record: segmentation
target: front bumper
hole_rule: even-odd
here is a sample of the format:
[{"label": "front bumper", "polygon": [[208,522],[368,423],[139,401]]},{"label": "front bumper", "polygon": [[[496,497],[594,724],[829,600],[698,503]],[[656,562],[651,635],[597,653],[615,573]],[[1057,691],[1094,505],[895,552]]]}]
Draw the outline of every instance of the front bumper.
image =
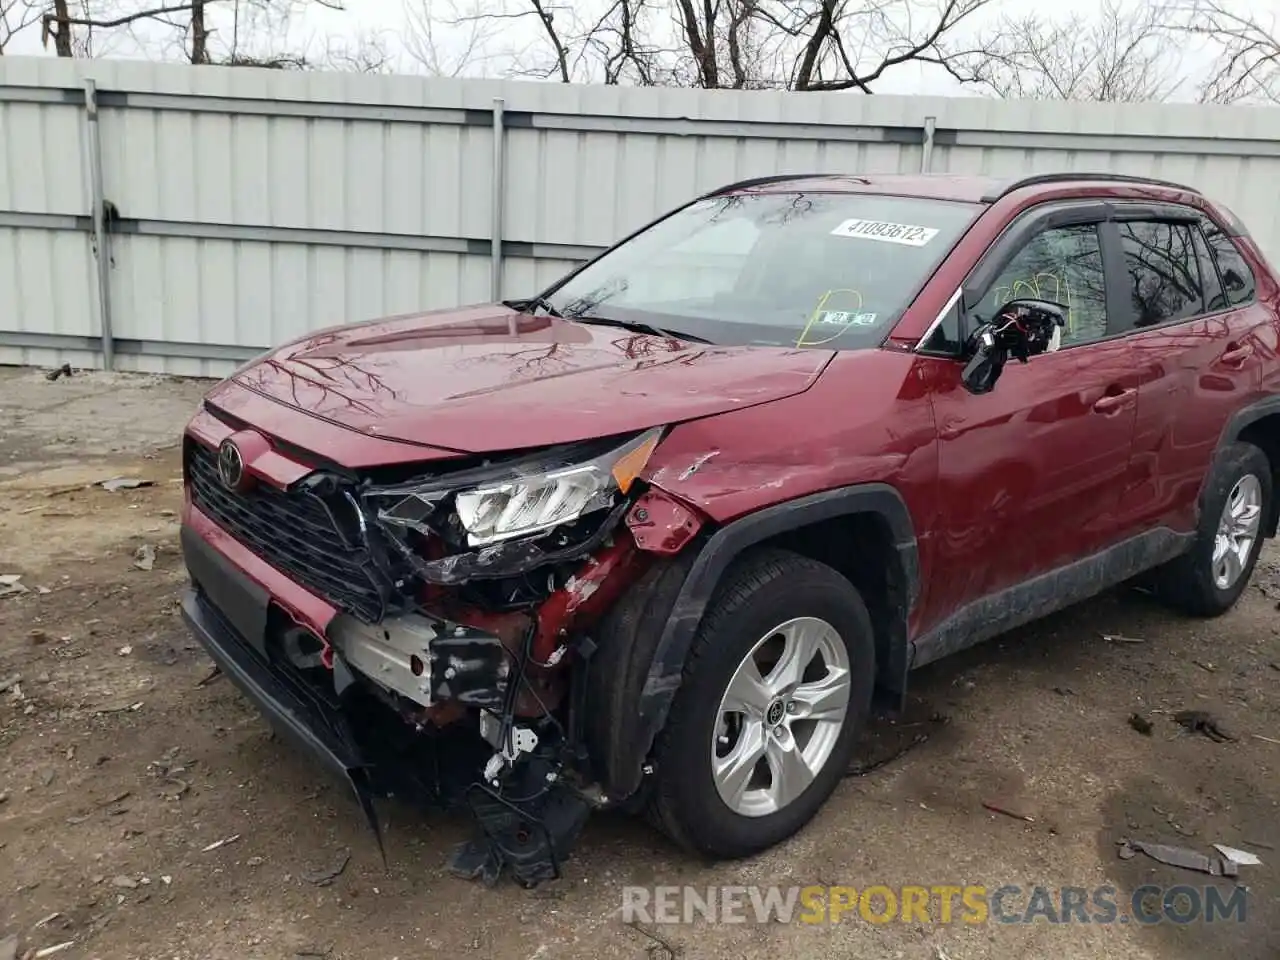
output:
[{"label": "front bumper", "polygon": [[188,587],[182,598],[182,614],[187,627],[222,671],[260,711],[273,727],[297,747],[317,760],[332,774],[349,783],[354,775],[363,775],[364,763],[357,748],[332,731],[317,707],[296,693],[269,665],[265,664],[196,587]]},{"label": "front bumper", "polygon": [[269,662],[265,641],[273,595],[213,547],[194,527],[184,525],[181,535],[183,554],[192,582],[182,597],[182,615],[189,629],[226,676],[248,697],[278,732],[354,790],[362,806],[367,806],[368,780],[366,763],[345,725],[341,712],[303,679]]}]

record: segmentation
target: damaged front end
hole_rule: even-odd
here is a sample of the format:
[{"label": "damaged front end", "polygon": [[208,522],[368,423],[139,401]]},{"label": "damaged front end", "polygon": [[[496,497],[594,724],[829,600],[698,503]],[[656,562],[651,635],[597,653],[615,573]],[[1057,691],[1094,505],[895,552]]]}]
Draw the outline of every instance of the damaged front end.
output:
[{"label": "damaged front end", "polygon": [[[454,872],[492,882],[506,869],[525,885],[558,876],[560,863],[592,809],[606,803],[584,735],[584,712],[594,644],[590,628],[660,554],[674,553],[696,533],[702,521],[688,508],[640,480],[663,431],[655,429],[628,439],[566,446],[526,456],[386,485],[318,472],[305,480],[309,494],[331,505],[343,505],[386,600],[381,618],[341,613],[317,642],[309,666],[331,671],[337,692],[352,684],[388,718],[388,708],[402,719],[409,751],[371,761],[384,767],[384,782],[427,782],[436,799],[469,806],[481,831],[453,857]],[[386,763],[420,765],[414,741],[431,745],[431,775],[385,769]],[[664,534],[655,537],[653,514],[671,519]],[[380,738],[366,730],[357,739],[369,743]]]}]

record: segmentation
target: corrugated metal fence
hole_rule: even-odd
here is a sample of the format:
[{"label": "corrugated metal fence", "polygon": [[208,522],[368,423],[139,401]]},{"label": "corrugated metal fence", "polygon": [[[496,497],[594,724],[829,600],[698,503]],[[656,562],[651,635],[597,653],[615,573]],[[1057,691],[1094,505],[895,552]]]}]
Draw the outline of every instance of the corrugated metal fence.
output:
[{"label": "corrugated metal fence", "polygon": [[695,193],[744,177],[779,172],[941,172],[1009,175],[1056,170],[1105,170],[1187,181],[1230,205],[1247,220],[1266,251],[1280,261],[1280,109],[1089,105],[956,99],[688,91],[318,74],[120,62],[4,57],[0,59],[0,363],[101,365],[104,328],[110,333],[117,368],[214,375],[273,343],[318,327],[400,312],[534,292],[583,258]]}]

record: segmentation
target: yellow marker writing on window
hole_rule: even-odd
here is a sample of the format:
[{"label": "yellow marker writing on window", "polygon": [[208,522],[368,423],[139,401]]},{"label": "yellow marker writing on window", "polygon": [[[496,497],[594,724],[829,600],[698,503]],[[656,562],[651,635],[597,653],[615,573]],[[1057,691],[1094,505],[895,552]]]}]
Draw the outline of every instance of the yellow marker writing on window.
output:
[{"label": "yellow marker writing on window", "polygon": [[[838,339],[849,327],[858,321],[863,302],[861,292],[850,288],[838,288],[826,291],[820,298],[796,342],[796,347],[822,345]],[[837,294],[847,294],[856,299],[857,303],[848,312],[848,318],[834,333],[819,340],[808,339],[812,327],[826,311],[826,307],[830,299]]]}]

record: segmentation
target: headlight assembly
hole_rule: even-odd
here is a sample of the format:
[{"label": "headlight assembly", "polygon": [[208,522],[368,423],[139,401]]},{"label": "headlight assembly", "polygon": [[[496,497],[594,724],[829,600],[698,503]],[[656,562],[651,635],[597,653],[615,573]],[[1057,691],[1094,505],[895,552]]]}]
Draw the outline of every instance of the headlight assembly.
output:
[{"label": "headlight assembly", "polygon": [[[546,457],[488,471],[483,479],[468,480],[460,476],[439,478],[418,488],[408,485],[395,489],[395,500],[377,512],[378,520],[385,524],[426,534],[446,523],[463,535],[470,547],[483,547],[511,540],[537,535],[614,505],[618,494],[625,495],[645,468],[662,435],[662,428],[655,428],[610,451],[580,463],[549,462]],[[370,491],[385,503],[392,491]],[[453,508],[444,518],[440,515],[451,502]]]},{"label": "headlight assembly", "polygon": [[455,501],[455,510],[471,546],[481,546],[544,532],[597,510],[611,506],[616,493],[626,493],[644,468],[660,438],[660,430],[654,429],[625,445],[586,463],[537,475],[520,476],[458,492]]}]

